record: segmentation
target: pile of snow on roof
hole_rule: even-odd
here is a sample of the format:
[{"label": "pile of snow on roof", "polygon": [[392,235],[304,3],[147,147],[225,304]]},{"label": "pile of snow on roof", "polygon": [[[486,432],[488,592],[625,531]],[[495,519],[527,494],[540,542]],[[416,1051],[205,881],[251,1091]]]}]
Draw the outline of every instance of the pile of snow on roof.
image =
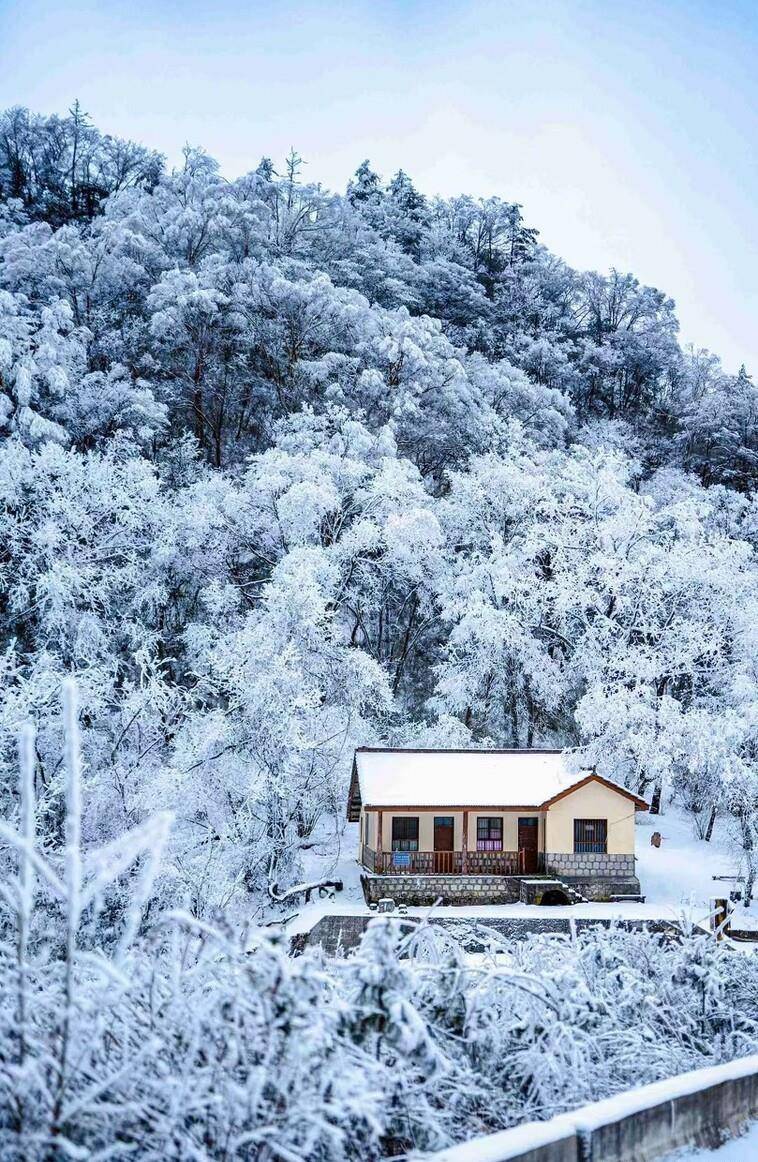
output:
[{"label": "pile of snow on roof", "polygon": [[561,751],[411,750],[361,748],[356,751],[356,767],[362,803],[366,806],[488,806],[537,807],[585,779],[590,772],[586,769],[574,771],[569,768],[566,756]]}]

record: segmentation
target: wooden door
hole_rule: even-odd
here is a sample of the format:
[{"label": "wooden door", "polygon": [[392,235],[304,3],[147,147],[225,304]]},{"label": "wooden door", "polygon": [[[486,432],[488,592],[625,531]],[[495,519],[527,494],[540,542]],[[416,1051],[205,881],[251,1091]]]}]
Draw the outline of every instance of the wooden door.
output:
[{"label": "wooden door", "polygon": [[532,874],[538,871],[539,833],[538,817],[519,817],[518,822],[518,842],[520,871],[524,874]]},{"label": "wooden door", "polygon": [[454,857],[454,817],[450,816],[434,817],[434,870],[439,874],[452,874]]}]

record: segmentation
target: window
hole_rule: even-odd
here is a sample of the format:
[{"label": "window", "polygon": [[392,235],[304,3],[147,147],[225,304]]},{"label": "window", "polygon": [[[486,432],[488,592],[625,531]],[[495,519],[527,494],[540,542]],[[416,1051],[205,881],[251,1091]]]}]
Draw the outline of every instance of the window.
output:
[{"label": "window", "polygon": [[496,817],[477,817],[477,851],[502,851],[503,823],[502,818]]},{"label": "window", "polygon": [[574,853],[606,853],[607,847],[607,819],[574,819]]},{"label": "window", "polygon": [[419,817],[393,817],[392,824],[392,851],[418,851],[419,829]]}]

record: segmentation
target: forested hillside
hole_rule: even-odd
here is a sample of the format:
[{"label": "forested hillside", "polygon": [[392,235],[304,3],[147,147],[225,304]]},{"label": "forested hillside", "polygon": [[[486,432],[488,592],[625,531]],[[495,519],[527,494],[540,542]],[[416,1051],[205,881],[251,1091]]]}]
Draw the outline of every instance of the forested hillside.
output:
[{"label": "forested hillside", "polygon": [[60,690],[65,675],[78,678],[84,755],[83,842],[105,844],[161,808],[175,813],[157,897],[202,917],[219,907],[250,917],[271,883],[297,879],[306,849],[337,843],[353,746],[373,742],[568,747],[649,798],[677,796],[705,833],[718,812],[732,817],[751,863],[758,817],[755,537],[758,393],[747,370],[727,375],[713,354],[680,348],[673,300],[626,273],[577,272],[545,249],[522,206],[500,199],[426,197],[401,170],[385,181],[364,161],[343,195],[307,182],[297,154],[229,181],[202,150],[187,149],[179,170],[137,145],[103,136],[76,105],[66,117],[43,117],[15,108],[0,117],[0,589],[3,814],[17,815],[15,731],[27,717],[37,724],[35,772],[39,824],[51,848],[63,840]]}]

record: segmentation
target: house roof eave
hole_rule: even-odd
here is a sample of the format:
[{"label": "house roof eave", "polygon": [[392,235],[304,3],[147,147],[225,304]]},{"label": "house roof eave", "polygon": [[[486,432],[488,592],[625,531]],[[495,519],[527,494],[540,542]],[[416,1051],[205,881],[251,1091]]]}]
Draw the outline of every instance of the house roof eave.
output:
[{"label": "house roof eave", "polygon": [[384,811],[403,813],[422,811],[452,811],[456,811],[534,812],[542,810],[542,805],[529,804],[525,805],[513,804],[452,804],[446,802],[442,803],[419,805],[418,804],[404,805],[377,803],[370,803],[362,804],[363,810]]},{"label": "house roof eave", "polygon": [[543,803],[542,807],[546,809],[591,782],[597,782],[625,797],[632,800],[635,804],[635,808],[639,810],[649,810],[649,804],[640,797],[622,786],[592,771],[584,778],[554,795]]}]

